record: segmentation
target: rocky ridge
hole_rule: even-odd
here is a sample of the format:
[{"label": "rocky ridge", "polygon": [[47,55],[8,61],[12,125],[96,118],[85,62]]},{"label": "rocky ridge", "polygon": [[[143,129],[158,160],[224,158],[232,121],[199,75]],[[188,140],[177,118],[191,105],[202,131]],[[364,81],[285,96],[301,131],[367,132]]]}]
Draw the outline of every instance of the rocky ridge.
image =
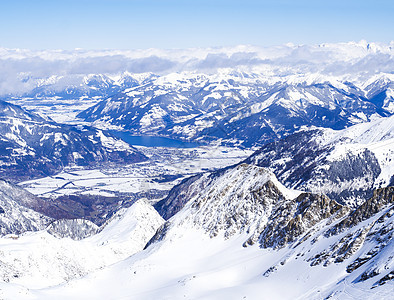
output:
[{"label": "rocky ridge", "polygon": [[[189,230],[201,230],[211,238],[231,239],[241,235],[244,240],[243,246],[248,247],[257,243],[262,249],[275,249],[282,252],[282,259],[262,273],[266,278],[279,271],[289,262],[299,259],[313,267],[322,265],[327,267],[331,264],[341,265],[347,273],[346,277],[355,283],[367,281],[371,289],[391,281],[394,264],[393,257],[390,253],[394,246],[393,241],[394,230],[393,221],[393,186],[376,190],[372,197],[354,209],[342,205],[324,195],[291,191],[282,186],[271,172],[264,168],[243,164],[223,171],[219,176],[209,179],[205,175],[196,180],[188,187],[190,198],[182,209],[161,226],[146,247],[186,236]],[[191,189],[192,185],[203,186],[198,181],[209,180],[198,193],[192,193]]]},{"label": "rocky ridge", "polygon": [[31,208],[37,208],[41,204],[38,198],[26,191],[6,181],[0,180],[0,236],[10,235],[17,236],[29,231],[37,231],[45,229],[53,220],[53,219],[34,210]]}]

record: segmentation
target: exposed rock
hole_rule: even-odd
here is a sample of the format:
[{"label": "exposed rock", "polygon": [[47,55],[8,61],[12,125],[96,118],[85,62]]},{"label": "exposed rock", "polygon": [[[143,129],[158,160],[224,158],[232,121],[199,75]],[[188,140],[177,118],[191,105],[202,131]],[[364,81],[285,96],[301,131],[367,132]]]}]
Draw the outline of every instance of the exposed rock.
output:
[{"label": "exposed rock", "polygon": [[[324,237],[329,238],[336,236],[339,237],[325,250],[308,259],[312,266],[322,264],[326,266],[331,263],[340,263],[352,257],[365,243],[370,243],[374,246],[361,253],[347,266],[346,271],[349,273],[353,272],[365,264],[371,262],[380,253],[386,251],[386,247],[391,243],[394,236],[394,221],[391,219],[394,213],[393,196],[393,187],[385,188],[374,191],[374,196],[365,202],[356,209],[349,212],[342,220],[325,230]],[[365,280],[376,275],[381,272],[369,270],[363,274],[359,280]]]},{"label": "exposed rock", "polygon": [[394,271],[392,271],[386,275],[379,280],[379,281],[375,283],[374,287],[381,285],[383,285],[390,281],[394,280]]},{"label": "exposed rock", "polygon": [[45,229],[48,224],[53,221],[53,219],[35,211],[32,208],[36,207],[41,204],[38,198],[26,191],[6,181],[0,180],[0,205],[1,209],[0,218],[0,235],[3,236],[9,234],[19,235],[28,231],[36,231]]},{"label": "exposed rock", "polygon": [[329,236],[337,234],[342,231],[348,229],[369,218],[379,212],[381,208],[389,204],[394,203],[394,187],[388,187],[373,191],[373,197],[372,197],[366,201],[356,209],[349,214],[346,218],[332,228],[326,232],[326,236]]},{"label": "exposed rock", "polygon": [[260,236],[259,241],[262,247],[266,248],[270,247],[277,248],[283,247],[289,243],[293,242],[300,236],[318,223],[325,220],[330,222],[341,217],[346,213],[348,209],[339,204],[335,201],[330,199],[326,196],[307,193],[303,193],[293,200],[283,201],[277,205],[270,216],[267,224]]},{"label": "exposed rock", "polygon": [[81,219],[61,219],[63,220],[58,220],[51,223],[47,228],[47,232],[54,236],[58,238],[70,238],[74,240],[80,240],[93,235],[97,233],[99,229],[99,227],[90,221]]},{"label": "exposed rock", "polygon": [[154,206],[155,208],[164,219],[167,220],[170,218],[183,208],[186,203],[208,184],[209,180],[198,180],[204,175],[197,175],[185,179],[178,185],[177,185],[171,189],[167,197],[162,200],[158,202]]}]

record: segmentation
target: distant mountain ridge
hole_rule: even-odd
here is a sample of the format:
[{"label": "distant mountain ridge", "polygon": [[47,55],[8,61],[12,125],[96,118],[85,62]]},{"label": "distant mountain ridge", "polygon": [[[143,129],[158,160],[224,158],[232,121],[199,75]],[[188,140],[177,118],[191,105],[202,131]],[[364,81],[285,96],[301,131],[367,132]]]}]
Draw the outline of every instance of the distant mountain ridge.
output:
[{"label": "distant mountain ridge", "polygon": [[38,98],[36,99],[55,97],[58,99],[99,98],[105,98],[123,91],[124,89],[134,87],[142,84],[156,76],[147,74],[141,76],[133,75],[128,72],[125,72],[117,76],[111,76],[104,74],[84,74],[62,75],[54,75],[48,78],[44,78],[40,80],[35,88],[18,96],[14,95],[8,95],[8,97]]},{"label": "distant mountain ridge", "polygon": [[80,113],[79,117],[102,128],[113,126],[136,135],[152,135],[167,136],[172,138],[210,143],[220,142],[226,144],[250,147],[273,141],[299,130],[303,126],[315,126],[336,129],[342,129],[352,125],[392,115],[393,96],[391,96],[392,76],[382,76],[371,82],[365,87],[359,87],[348,81],[341,81],[331,77],[312,75],[277,77],[268,77],[260,74],[230,71],[214,75],[195,74],[191,73],[173,74],[151,80],[142,85],[127,89],[95,105]]}]

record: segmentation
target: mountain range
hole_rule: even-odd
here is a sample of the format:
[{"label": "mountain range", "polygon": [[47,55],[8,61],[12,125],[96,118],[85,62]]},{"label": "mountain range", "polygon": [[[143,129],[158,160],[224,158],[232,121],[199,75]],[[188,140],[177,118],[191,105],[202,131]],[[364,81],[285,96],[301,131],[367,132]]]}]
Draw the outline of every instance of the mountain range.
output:
[{"label": "mountain range", "polygon": [[0,177],[15,181],[20,181],[55,174],[67,167],[80,166],[87,168],[105,164],[123,164],[142,161],[147,159],[144,155],[126,143],[100,130],[90,127],[59,124],[24,109],[16,105],[1,101],[0,106]]},{"label": "mountain range", "polygon": [[[394,284],[394,80],[392,72],[393,44],[383,46],[361,42],[312,46],[289,45],[273,48],[243,47],[187,51],[147,51],[151,54],[103,51],[45,52],[12,51],[0,48],[0,57],[7,57],[5,66],[24,67],[36,61],[46,66],[42,72],[19,72],[14,86],[0,85],[0,92],[15,103],[27,99],[36,107],[34,111],[0,100],[0,177],[7,180],[0,180],[0,298],[9,299],[392,299]],[[201,172],[164,188],[160,200],[136,199],[145,193],[135,193],[134,198],[122,198],[115,193],[108,197],[82,192],[78,195],[68,194],[54,199],[37,197],[14,183],[47,176],[63,176],[60,181],[72,186],[66,171],[93,169],[110,173],[102,182],[134,188],[130,182],[112,180],[110,174],[140,176],[136,168],[175,153],[159,147],[144,151],[115,137],[108,129],[143,136],[157,136],[198,143],[210,147],[223,146],[253,149],[254,153],[222,168],[200,168]],[[66,109],[79,111],[78,118],[65,125],[39,113],[41,104],[56,108],[56,100],[76,100],[77,105]],[[155,187],[179,178],[174,166],[169,174],[156,174]],[[98,58],[107,63],[102,72],[80,73],[81,69],[96,70]],[[110,69],[123,64],[140,71],[132,73]],[[54,65],[64,66],[56,75],[43,74]],[[81,171],[79,180],[97,181],[96,173],[85,178]],[[159,170],[172,167],[156,161],[154,166]],[[82,105],[88,98],[96,103],[87,109]],[[213,164],[223,156],[208,161]],[[149,181],[135,181],[144,185]]]},{"label": "mountain range", "polygon": [[202,143],[220,143],[228,145],[248,147],[261,145],[278,139],[296,131],[305,126],[315,126],[336,129],[343,129],[355,124],[389,116],[394,112],[392,88],[394,84],[390,74],[373,77],[362,86],[346,81],[340,81],[334,78],[312,74],[303,76],[272,77],[261,74],[230,71],[212,75],[196,74],[190,73],[172,74],[154,79],[138,86],[127,89],[104,100],[82,112],[77,116],[102,128],[114,127],[129,132],[133,135],[149,135],[164,136],[187,141],[196,141]]}]

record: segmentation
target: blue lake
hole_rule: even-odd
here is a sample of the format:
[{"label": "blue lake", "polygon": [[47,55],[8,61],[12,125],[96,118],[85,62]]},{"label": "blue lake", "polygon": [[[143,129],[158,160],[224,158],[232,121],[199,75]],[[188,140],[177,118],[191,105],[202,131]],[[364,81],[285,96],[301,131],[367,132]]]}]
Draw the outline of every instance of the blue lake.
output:
[{"label": "blue lake", "polygon": [[188,142],[182,141],[164,137],[146,136],[134,136],[129,133],[125,132],[115,131],[110,131],[113,135],[121,139],[131,145],[134,145],[150,147],[162,147],[185,148],[192,148],[197,147],[202,145],[198,143]]}]

